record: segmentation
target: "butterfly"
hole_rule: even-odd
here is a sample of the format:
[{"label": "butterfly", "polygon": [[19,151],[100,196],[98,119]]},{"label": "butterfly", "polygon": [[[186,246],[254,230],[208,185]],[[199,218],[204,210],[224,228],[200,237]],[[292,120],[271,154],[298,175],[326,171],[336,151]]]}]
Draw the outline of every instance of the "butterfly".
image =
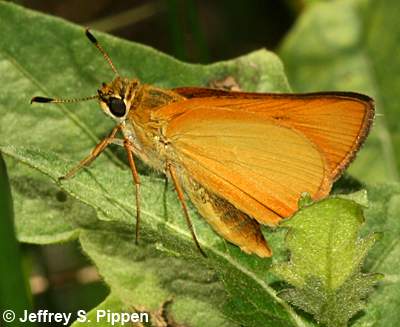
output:
[{"label": "butterfly", "polygon": [[31,102],[52,103],[73,102],[96,99],[104,113],[117,123],[108,136],[99,142],[89,155],[61,178],[70,178],[83,167],[88,166],[111,143],[120,145],[125,148],[136,189],[136,240],[139,236],[140,212],[140,180],[135,161],[136,156],[155,169],[164,173],[172,182],[179,198],[190,231],[197,248],[205,255],[198,241],[188,213],[185,194],[212,228],[226,240],[238,246],[245,252],[264,257],[272,256],[272,252],[261,231],[260,225],[277,226],[285,217],[289,217],[298,210],[298,201],[306,191],[314,201],[328,196],[333,184],[354,158],[367,136],[374,118],[374,104],[372,99],[366,95],[350,92],[325,92],[301,94],[253,93],[196,87],[165,89],[120,76],[109,56],[90,32],[86,30],[87,37],[99,49],[117,76],[109,83],[103,83],[96,95],[78,99],[59,99],[40,97],[33,97]]}]

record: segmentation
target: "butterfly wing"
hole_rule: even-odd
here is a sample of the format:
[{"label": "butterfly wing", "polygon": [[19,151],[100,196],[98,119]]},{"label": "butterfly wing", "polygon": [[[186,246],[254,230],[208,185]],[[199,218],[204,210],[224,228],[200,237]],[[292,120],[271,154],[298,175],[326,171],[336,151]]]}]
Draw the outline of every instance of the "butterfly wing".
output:
[{"label": "butterfly wing", "polygon": [[206,101],[210,106],[223,107],[229,106],[230,109],[248,112],[260,117],[268,118],[280,125],[296,129],[308,137],[320,150],[325,155],[331,180],[336,180],[351,161],[365,139],[374,118],[374,107],[373,100],[367,96],[361,94],[349,92],[326,92],[303,94],[266,94],[239,92],[232,92],[203,88],[180,88],[173,90],[193,101],[190,106],[195,106],[202,102]]},{"label": "butterfly wing", "polygon": [[372,102],[359,98],[347,93],[342,96],[336,94],[284,95],[265,95],[242,93],[232,96],[232,92],[225,96],[224,92],[208,97],[205,90],[200,98],[192,97],[187,100],[168,105],[155,112],[153,119],[167,121],[165,135],[173,149],[174,161],[181,165],[192,177],[206,188],[227,200],[239,209],[265,224],[276,225],[282,217],[287,217],[297,210],[297,204],[302,192],[307,192],[315,199],[322,198],[328,194],[333,182],[351,159],[367,134],[373,112]]}]

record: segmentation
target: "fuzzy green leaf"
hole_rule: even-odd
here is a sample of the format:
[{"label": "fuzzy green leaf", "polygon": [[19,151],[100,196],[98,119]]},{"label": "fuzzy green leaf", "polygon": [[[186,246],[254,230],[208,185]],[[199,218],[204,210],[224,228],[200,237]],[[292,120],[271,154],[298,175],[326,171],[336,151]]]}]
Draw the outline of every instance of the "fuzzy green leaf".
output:
[{"label": "fuzzy green leaf", "polygon": [[[119,298],[111,294],[101,303],[94,309],[88,312],[78,312],[76,318],[79,318],[71,326],[75,327],[78,326],[102,326],[107,327],[111,325],[110,321],[109,321],[108,317],[103,317],[103,311],[107,312],[108,309],[110,313],[111,312],[116,313],[122,312],[121,309],[124,305],[119,299]],[[123,312],[133,312],[132,308],[127,310]],[[122,324],[115,323],[114,326],[122,326]],[[129,325],[128,323],[125,324]]]},{"label": "fuzzy green leaf", "polygon": [[368,306],[360,317],[354,322],[354,326],[361,327],[374,326],[378,327],[397,326],[400,319],[400,313],[397,309],[400,302],[400,278],[399,274],[400,268],[400,244],[399,240],[400,226],[400,184],[387,184],[389,185],[369,186],[367,189],[369,197],[369,205],[365,212],[366,222],[363,227],[363,234],[371,233],[372,231],[380,233],[383,236],[371,250],[366,260],[365,267],[366,271],[377,271],[384,274],[384,280],[377,285],[375,290],[371,295],[368,301]]},{"label": "fuzzy green leaf", "polygon": [[[225,297],[222,285],[214,272],[193,262],[191,263],[178,258],[170,257],[164,255],[151,246],[140,246],[140,252],[129,234],[121,235],[112,230],[108,231],[97,230],[93,231],[86,230],[80,234],[80,241],[84,250],[96,263],[100,273],[111,288],[111,296],[114,300],[113,308],[107,308],[114,312],[123,312],[127,313],[136,311],[155,312],[160,309],[166,301],[172,301],[167,311],[175,320],[191,326],[236,326],[233,322],[228,322],[224,316],[214,304],[223,301]],[[96,326],[98,310],[104,310],[101,305],[92,311],[92,318],[87,317]],[[101,321],[105,320],[104,316]]]},{"label": "fuzzy green leaf", "polygon": [[350,200],[339,198],[330,198],[301,209],[291,220],[282,224],[290,229],[286,237],[286,243],[290,253],[290,262],[277,264],[271,270],[294,287],[281,293],[282,297],[307,312],[311,313],[317,321],[331,327],[346,326],[349,319],[365,306],[363,301],[379,278],[380,274],[361,274],[360,268],[367,253],[376,240],[376,234],[372,234],[366,238],[358,239],[359,230],[363,222],[362,209],[358,204]]}]

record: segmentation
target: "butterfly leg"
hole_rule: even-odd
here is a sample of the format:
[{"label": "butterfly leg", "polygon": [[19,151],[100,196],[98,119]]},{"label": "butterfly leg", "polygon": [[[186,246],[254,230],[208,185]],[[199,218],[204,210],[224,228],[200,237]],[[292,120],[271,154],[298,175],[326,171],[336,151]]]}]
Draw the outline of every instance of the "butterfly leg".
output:
[{"label": "butterfly leg", "polygon": [[115,138],[116,133],[120,130],[120,125],[116,125],[118,126],[114,127],[110,134],[105,138],[98,143],[88,156],[81,161],[66,174],[66,175],[59,177],[59,180],[68,179],[72,177],[81,169],[91,164],[106,148]]},{"label": "butterfly leg", "polygon": [[207,257],[205,253],[200,246],[195,233],[194,230],[193,225],[190,218],[186,203],[184,198],[184,194],[181,186],[178,180],[177,174],[175,169],[172,165],[168,164],[167,165],[167,169],[170,174],[172,180],[180,202],[182,207],[185,218],[192,237],[196,245],[196,246],[200,252],[204,257]]},{"label": "butterfly leg", "polygon": [[141,212],[140,205],[140,198],[141,200],[140,191],[140,180],[139,175],[137,171],[136,166],[133,155],[133,150],[134,148],[132,144],[129,140],[128,138],[124,138],[124,142],[123,145],[126,151],[130,168],[132,173],[132,177],[135,185],[136,193],[135,191],[136,203],[136,222],[135,241],[137,245],[138,243],[139,239],[140,219],[141,221],[140,212]]}]

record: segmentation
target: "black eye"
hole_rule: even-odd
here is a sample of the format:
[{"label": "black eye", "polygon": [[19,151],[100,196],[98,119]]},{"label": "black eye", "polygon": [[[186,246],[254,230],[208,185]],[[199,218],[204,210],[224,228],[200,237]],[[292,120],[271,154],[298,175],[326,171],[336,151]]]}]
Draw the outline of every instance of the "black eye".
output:
[{"label": "black eye", "polygon": [[118,117],[122,117],[124,116],[126,112],[126,108],[125,104],[122,99],[121,99],[113,97],[111,98],[110,99],[108,105],[111,112],[114,116]]}]

